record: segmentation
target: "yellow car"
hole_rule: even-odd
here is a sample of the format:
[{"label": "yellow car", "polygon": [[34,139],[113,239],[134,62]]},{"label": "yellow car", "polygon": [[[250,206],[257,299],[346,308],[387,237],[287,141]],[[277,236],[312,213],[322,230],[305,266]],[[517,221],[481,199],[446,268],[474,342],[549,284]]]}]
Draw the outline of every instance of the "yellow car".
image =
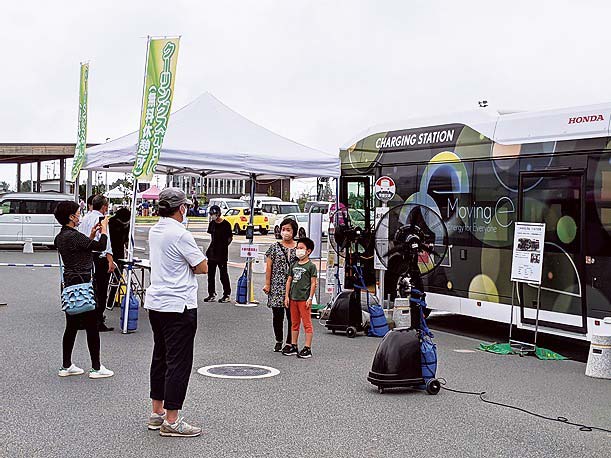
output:
[{"label": "yellow car", "polygon": [[[250,209],[246,207],[242,208],[232,208],[227,210],[223,217],[226,220],[230,223],[234,234],[236,235],[245,233],[250,220]],[[254,222],[253,220],[254,229],[259,231],[262,235],[266,235],[269,231],[269,221],[267,216],[263,216],[260,209],[255,209],[254,212]]]}]

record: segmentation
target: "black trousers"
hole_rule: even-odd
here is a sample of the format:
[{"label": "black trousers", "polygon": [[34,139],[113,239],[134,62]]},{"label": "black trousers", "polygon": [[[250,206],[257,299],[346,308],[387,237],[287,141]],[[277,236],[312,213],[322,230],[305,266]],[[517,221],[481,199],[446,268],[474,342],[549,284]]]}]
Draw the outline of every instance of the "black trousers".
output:
[{"label": "black trousers", "polygon": [[283,330],[284,318],[286,314],[287,326],[286,343],[290,345],[292,341],[291,330],[291,322],[290,309],[283,307],[271,307],[273,315],[273,325],[276,342],[282,342],[283,338]]},{"label": "black trousers", "polygon": [[163,400],[165,410],[181,410],[186,394],[193,362],[193,354],[194,340],[197,328],[197,309],[185,309],[182,313],[164,312],[149,310],[149,317],[154,339],[154,346],[150,371],[150,397],[154,400]]},{"label": "black trousers", "polygon": [[[66,327],[64,333],[62,342],[63,364],[63,368],[69,368],[72,363],[71,358],[78,330],[85,329],[87,336],[87,343],[93,369],[99,370],[100,366],[100,340],[98,328],[96,309],[95,310],[76,315],[70,315],[66,314]],[[72,276],[69,274],[64,274],[65,286],[69,286],[90,281],[90,275],[78,275]]]},{"label": "black trousers", "polygon": [[110,280],[110,274],[108,271],[108,260],[104,257],[99,257],[97,253],[94,253],[94,284],[96,296],[96,312],[98,323],[98,325],[102,325],[105,321],[104,312],[107,302],[108,285]]},{"label": "black trousers", "polygon": [[231,287],[229,278],[228,274],[227,261],[218,261],[208,259],[208,294],[209,296],[216,293],[216,284],[215,279],[217,266],[220,273],[220,277],[221,283],[223,287],[223,295],[227,296],[231,296]]}]

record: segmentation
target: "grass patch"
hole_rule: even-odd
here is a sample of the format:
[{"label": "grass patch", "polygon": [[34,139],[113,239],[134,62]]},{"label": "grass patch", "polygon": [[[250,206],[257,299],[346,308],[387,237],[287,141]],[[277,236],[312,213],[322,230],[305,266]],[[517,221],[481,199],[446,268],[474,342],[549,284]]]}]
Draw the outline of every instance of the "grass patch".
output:
[{"label": "grass patch", "polygon": [[[155,216],[137,216],[136,219],[136,223],[147,224],[154,224],[159,221],[159,217]],[[207,217],[194,217],[190,216],[189,218],[188,216],[189,222],[201,222],[201,223],[209,221]]]}]

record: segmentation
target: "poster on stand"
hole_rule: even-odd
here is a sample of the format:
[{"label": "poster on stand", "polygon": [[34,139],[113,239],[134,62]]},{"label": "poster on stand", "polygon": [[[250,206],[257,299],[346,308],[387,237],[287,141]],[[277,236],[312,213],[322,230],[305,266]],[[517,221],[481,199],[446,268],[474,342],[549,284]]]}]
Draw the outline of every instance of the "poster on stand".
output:
[{"label": "poster on stand", "polygon": [[[375,242],[376,248],[374,251],[374,268],[377,270],[387,270],[378,255],[378,252],[384,253],[388,251],[388,224],[389,218],[383,219],[384,215],[389,212],[389,206],[375,207],[375,218],[376,238]],[[379,223],[383,220],[384,222],[381,224]]]},{"label": "poster on stand", "polygon": [[516,222],[514,236],[511,275],[511,281],[531,283],[540,285],[541,281],[545,233],[545,223],[536,223]]}]

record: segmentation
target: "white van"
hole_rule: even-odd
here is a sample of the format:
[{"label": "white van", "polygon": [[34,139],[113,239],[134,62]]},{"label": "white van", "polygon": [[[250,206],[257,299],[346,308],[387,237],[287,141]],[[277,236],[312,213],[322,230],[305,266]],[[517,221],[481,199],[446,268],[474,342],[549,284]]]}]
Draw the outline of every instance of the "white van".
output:
[{"label": "white van", "polygon": [[26,239],[32,239],[33,244],[53,246],[55,237],[62,227],[55,219],[53,212],[58,203],[65,200],[74,200],[74,196],[69,194],[61,194],[53,192],[44,193],[8,193],[0,195],[0,243],[9,244],[15,244],[24,243]]},{"label": "white van", "polygon": [[232,208],[241,208],[249,206],[241,199],[228,198],[212,198],[208,203],[208,211],[212,205],[218,205],[221,209],[221,215],[224,215],[226,211]]},{"label": "white van", "polygon": [[[255,194],[254,199],[254,208],[262,208],[263,203],[283,202],[279,197],[271,197],[266,195],[260,194]],[[248,207],[250,204],[250,195],[248,194],[240,197],[240,199],[247,203]]]},{"label": "white van", "polygon": [[292,202],[276,201],[271,202],[264,202],[261,204],[261,208],[264,215],[268,217],[271,228],[276,226],[276,221],[279,219],[283,219],[286,215],[291,214],[300,213],[300,210],[298,204]]}]

